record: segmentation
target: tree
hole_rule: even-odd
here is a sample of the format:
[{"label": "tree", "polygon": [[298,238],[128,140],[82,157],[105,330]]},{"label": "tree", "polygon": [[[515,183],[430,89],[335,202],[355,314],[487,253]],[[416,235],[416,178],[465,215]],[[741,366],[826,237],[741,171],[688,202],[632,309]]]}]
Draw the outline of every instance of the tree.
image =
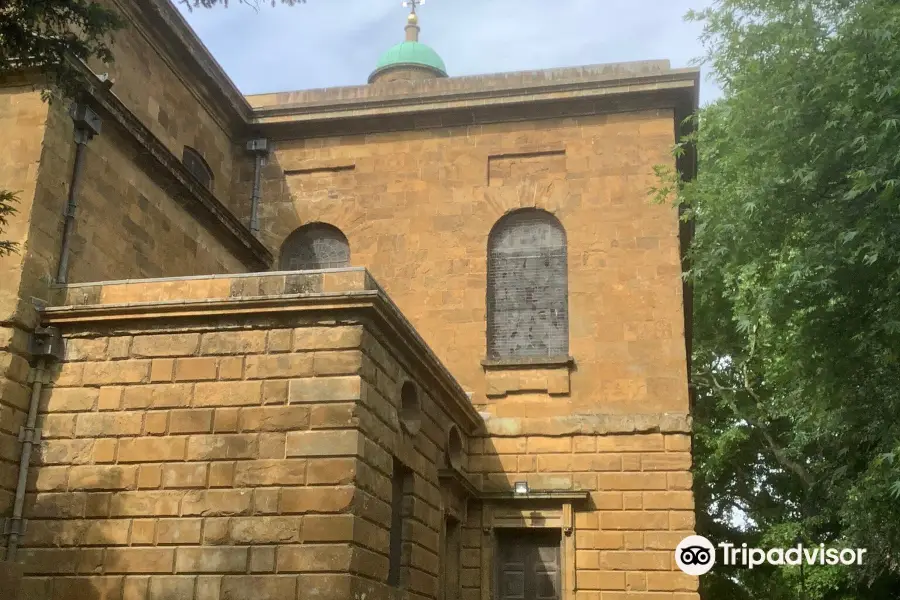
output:
[{"label": "tree", "polygon": [[[124,24],[115,11],[93,0],[5,0],[0,7],[0,80],[14,72],[37,72],[43,76],[43,91],[45,100],[50,100],[53,95],[68,99],[78,92],[80,72],[79,62],[96,58],[110,63],[114,58],[112,51],[112,34]],[[9,216],[15,213],[16,193],[0,190],[0,235],[4,231]],[[228,0],[177,0],[187,8],[209,8],[219,5],[228,6]],[[0,240],[0,256],[15,251],[15,244]],[[240,3],[259,7],[259,0],[238,0]],[[306,2],[305,0],[280,0],[282,4],[293,5]]]},{"label": "tree", "polygon": [[701,581],[704,597],[764,600],[806,598],[810,600],[895,598],[900,582],[900,278],[900,6],[892,0],[719,0],[713,7],[688,15],[704,24],[705,61],[723,87],[724,97],[699,111],[697,132],[677,147],[696,143],[701,163],[695,181],[682,184],[672,177],[656,191],[661,199],[674,193],[695,225],[687,276],[694,288],[694,346],[696,494],[699,509],[698,530],[713,540],[764,547],[824,544],[868,548],[862,567],[825,566],[715,569]]},{"label": "tree", "polygon": [[[110,34],[122,24],[115,13],[95,3],[84,0],[49,0],[38,2],[31,0],[9,0],[0,7],[0,80],[16,72],[37,72],[44,76],[44,98],[49,99],[51,90],[57,89],[63,95],[71,95],[77,84],[77,61],[95,57],[111,61]],[[8,224],[7,218],[15,213],[16,193],[0,189],[0,235]],[[17,245],[0,239],[0,256],[14,252]]]}]

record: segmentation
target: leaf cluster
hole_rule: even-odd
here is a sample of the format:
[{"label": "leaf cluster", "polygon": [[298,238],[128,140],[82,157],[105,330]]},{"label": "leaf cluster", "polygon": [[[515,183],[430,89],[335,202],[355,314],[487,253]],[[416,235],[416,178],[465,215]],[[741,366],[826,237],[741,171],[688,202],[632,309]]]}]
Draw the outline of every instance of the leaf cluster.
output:
[{"label": "leaf cluster", "polygon": [[697,492],[703,511],[698,526],[713,537],[757,545],[791,539],[869,548],[863,569],[807,568],[801,580],[795,567],[727,573],[704,579],[709,597],[838,599],[889,598],[878,591],[900,585],[900,519],[896,519],[900,482],[900,189],[900,5],[890,0],[719,0],[713,7],[689,15],[704,24],[705,60],[723,87],[723,98],[699,111],[697,133],[682,143],[697,144],[701,162],[697,179],[685,184],[665,179],[656,194],[674,194],[695,226],[687,276],[694,288]]},{"label": "leaf cluster", "polygon": [[[18,198],[16,193],[10,191],[0,190],[0,232],[5,231],[8,225],[8,219],[17,212],[14,204],[18,202]],[[11,241],[0,240],[0,257],[10,254],[16,251],[17,245]]]},{"label": "leaf cluster", "polygon": [[[229,5],[229,0],[178,0],[180,5],[184,6],[189,10],[196,8],[212,8],[220,5],[227,8]],[[307,0],[269,0],[270,5],[274,7],[279,3],[291,6],[298,4],[305,4]],[[263,4],[263,0],[237,0],[237,4],[244,4],[257,9]]]},{"label": "leaf cluster", "polygon": [[96,58],[107,62],[112,60],[111,46],[113,33],[123,25],[121,18],[113,11],[92,0],[7,0],[0,8],[0,76],[15,72],[37,72],[47,77],[46,89],[55,88],[70,96],[74,93],[78,79],[77,62]]}]

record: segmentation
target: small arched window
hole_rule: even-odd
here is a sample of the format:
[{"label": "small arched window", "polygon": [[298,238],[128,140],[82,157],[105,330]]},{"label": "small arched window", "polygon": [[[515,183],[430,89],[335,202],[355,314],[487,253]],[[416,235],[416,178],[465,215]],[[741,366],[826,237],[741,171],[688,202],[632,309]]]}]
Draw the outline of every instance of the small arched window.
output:
[{"label": "small arched window", "polygon": [[282,245],[280,256],[280,270],[312,270],[345,267],[349,266],[350,252],[348,241],[342,232],[335,227],[324,223],[313,223],[302,226],[290,234]]},{"label": "small arched window", "polygon": [[200,153],[191,147],[185,146],[183,150],[183,163],[189,172],[206,188],[212,190],[213,174],[211,169]]},{"label": "small arched window", "polygon": [[487,350],[489,359],[560,357],[568,356],[567,263],[566,235],[561,223],[549,213],[535,209],[524,209],[506,215],[497,222],[491,232],[488,243],[487,320]]}]

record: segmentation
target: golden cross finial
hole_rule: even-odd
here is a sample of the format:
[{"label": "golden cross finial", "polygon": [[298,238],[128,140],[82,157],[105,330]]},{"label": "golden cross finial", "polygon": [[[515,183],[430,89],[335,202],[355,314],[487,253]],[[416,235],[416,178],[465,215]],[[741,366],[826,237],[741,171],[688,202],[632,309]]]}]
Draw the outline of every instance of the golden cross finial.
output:
[{"label": "golden cross finial", "polygon": [[419,30],[418,21],[418,17],[416,13],[416,7],[424,4],[426,0],[404,0],[402,4],[405,7],[410,7],[411,11],[407,18],[406,31],[406,41],[410,42],[411,41],[415,42],[418,41]]},{"label": "golden cross finial", "polygon": [[410,14],[415,15],[416,13],[416,7],[424,4],[426,0],[404,0],[401,4],[405,7],[410,7]]}]

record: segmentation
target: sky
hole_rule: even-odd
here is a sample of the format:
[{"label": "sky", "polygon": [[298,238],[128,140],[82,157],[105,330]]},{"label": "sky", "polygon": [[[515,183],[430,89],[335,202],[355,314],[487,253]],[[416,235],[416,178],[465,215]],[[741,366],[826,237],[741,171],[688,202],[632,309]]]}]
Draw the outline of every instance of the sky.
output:
[{"label": "sky", "polygon": [[[702,25],[684,21],[686,11],[711,5],[712,0],[428,0],[418,9],[421,29],[420,40],[435,49],[444,59],[450,76],[470,75],[638,60],[669,59],[673,67],[692,66],[703,50],[699,39]],[[232,0],[229,7],[181,11],[221,66],[244,94],[365,84],[381,53],[402,40],[407,11],[398,0],[308,0],[306,4],[270,7],[269,0],[261,0],[258,10]],[[721,93],[704,71],[701,87],[701,105],[713,100]]]}]

